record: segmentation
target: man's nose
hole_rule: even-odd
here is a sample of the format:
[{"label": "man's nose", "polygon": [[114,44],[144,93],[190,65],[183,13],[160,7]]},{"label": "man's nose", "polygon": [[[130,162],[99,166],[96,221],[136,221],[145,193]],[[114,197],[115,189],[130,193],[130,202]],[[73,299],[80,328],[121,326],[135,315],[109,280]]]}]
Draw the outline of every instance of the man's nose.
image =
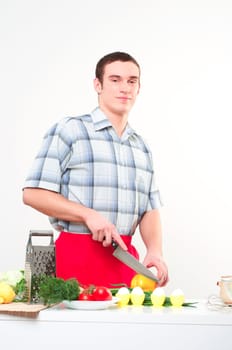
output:
[{"label": "man's nose", "polygon": [[129,92],[130,91],[130,87],[128,82],[126,81],[121,81],[120,86],[120,91],[125,92]]}]

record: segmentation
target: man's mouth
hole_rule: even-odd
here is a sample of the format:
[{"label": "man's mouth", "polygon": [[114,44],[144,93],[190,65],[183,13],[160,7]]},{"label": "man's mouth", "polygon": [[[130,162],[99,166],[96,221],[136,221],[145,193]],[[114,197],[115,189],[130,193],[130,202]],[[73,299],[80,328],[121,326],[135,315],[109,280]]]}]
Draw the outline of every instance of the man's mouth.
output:
[{"label": "man's mouth", "polygon": [[130,100],[130,98],[129,97],[125,97],[121,96],[123,97],[117,97],[117,99],[123,102],[126,102]]}]

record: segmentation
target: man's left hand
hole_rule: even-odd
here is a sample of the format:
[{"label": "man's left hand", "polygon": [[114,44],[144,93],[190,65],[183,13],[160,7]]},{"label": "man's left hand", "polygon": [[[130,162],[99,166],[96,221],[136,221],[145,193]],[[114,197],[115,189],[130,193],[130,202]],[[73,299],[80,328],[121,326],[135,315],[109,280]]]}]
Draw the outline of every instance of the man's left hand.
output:
[{"label": "man's left hand", "polygon": [[168,274],[168,270],[167,266],[162,257],[158,257],[158,256],[147,253],[147,254],[144,259],[143,264],[148,268],[155,267],[157,271],[157,277],[159,281],[158,284],[160,287],[164,286],[168,283],[169,279]]}]

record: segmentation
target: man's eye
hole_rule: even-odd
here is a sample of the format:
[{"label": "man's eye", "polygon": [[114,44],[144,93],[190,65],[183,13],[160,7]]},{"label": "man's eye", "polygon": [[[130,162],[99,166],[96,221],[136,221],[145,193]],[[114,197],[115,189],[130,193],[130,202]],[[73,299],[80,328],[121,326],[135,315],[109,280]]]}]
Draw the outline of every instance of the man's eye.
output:
[{"label": "man's eye", "polygon": [[111,78],[111,81],[114,82],[118,82],[118,79],[116,78]]}]

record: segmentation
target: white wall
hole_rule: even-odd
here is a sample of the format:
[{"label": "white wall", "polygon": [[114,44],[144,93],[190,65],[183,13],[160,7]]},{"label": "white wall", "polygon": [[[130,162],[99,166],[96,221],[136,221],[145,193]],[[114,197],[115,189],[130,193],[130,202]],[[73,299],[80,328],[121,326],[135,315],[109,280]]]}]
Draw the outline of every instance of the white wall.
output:
[{"label": "white wall", "polygon": [[[232,274],[232,234],[231,213],[232,205],[231,130],[229,121],[231,117],[232,69],[232,4],[230,0],[143,0],[94,1],[46,0],[0,0],[0,53],[1,136],[0,140],[1,162],[1,200],[0,271],[24,267],[25,247],[29,230],[33,228],[50,229],[47,218],[22,204],[21,189],[27,172],[41,141],[43,134],[52,123],[67,115],[76,115],[90,111],[96,106],[97,100],[92,85],[96,61],[105,54],[117,50],[124,50],[135,56],[142,66],[142,90],[129,122],[147,138],[153,151],[160,186],[164,203],[162,214],[164,237],[164,251],[170,272],[170,282],[167,288],[168,293],[175,288],[182,288],[188,297],[206,297],[212,293],[218,293],[217,281],[222,274]],[[138,235],[136,241],[142,256],[145,251]]]}]

